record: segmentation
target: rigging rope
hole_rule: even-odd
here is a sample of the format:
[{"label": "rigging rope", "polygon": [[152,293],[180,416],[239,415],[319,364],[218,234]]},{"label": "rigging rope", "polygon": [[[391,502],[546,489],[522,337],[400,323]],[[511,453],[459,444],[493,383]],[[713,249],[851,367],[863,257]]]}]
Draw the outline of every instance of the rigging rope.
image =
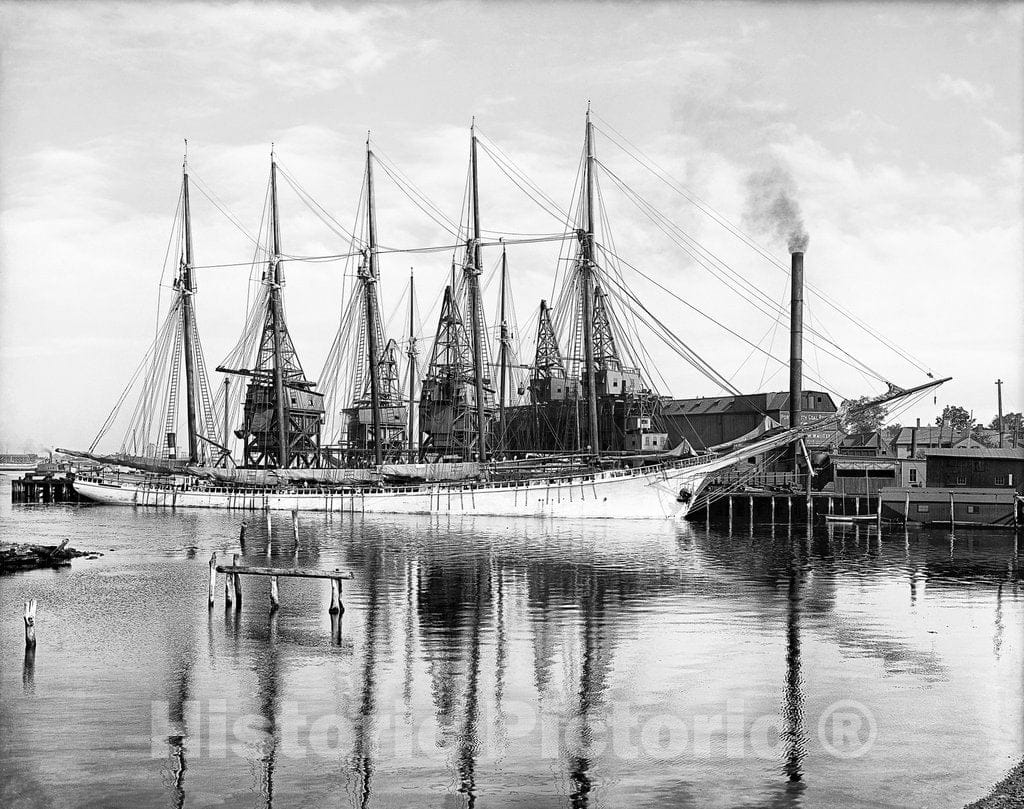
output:
[{"label": "rigging rope", "polygon": [[[780,262],[764,247],[691,191],[676,180],[627,138],[596,113],[591,113],[616,135],[602,128],[598,130],[628,156],[650,172],[674,191],[765,259],[773,266],[788,275],[790,268]],[[805,286],[828,305],[918,370],[932,377],[932,371],[928,366],[837,302],[814,284],[806,281]],[[630,146],[634,152],[619,142],[618,138]]]}]

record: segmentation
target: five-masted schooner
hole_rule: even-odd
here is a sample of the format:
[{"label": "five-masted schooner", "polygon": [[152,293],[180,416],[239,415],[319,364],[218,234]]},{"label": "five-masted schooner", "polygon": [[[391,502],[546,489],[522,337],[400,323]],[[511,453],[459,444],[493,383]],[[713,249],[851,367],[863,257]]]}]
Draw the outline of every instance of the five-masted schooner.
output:
[{"label": "five-masted schooner", "polygon": [[[220,397],[213,403],[194,318],[194,272],[188,166],[184,163],[180,227],[183,248],[172,307],[149,357],[149,370],[123,452],[111,455],[79,453],[143,473],[82,475],[73,484],[80,495],[104,503],[143,506],[597,518],[684,518],[707,479],[741,459],[781,452],[811,430],[798,424],[775,428],[699,455],[684,447],[670,448],[658,424],[661,397],[633,353],[610,300],[616,277],[602,270],[596,233],[593,123],[587,110],[580,194],[575,226],[561,238],[576,249],[554,308],[540,301],[534,357],[519,393],[529,392],[528,401],[512,404],[511,338],[506,309],[508,258],[502,243],[497,368],[491,359],[480,278],[483,273],[477,130],[472,125],[464,237],[443,294],[436,331],[414,405],[417,359],[412,278],[409,285],[408,386],[403,395],[398,342],[387,337],[382,317],[374,177],[375,156],[367,138],[360,238],[352,234],[352,251],[359,265],[320,384],[307,379],[285,321],[282,293],[284,260],[278,206],[278,163],[271,152],[268,229],[259,286],[241,341],[217,370],[225,375]],[[185,356],[187,459],[176,454],[179,364]],[[154,410],[164,401],[162,446],[151,440]],[[939,383],[906,390],[894,388],[871,404],[894,400]],[[240,404],[241,426],[231,429],[232,399]],[[231,445],[241,441],[241,463],[236,463]]]}]

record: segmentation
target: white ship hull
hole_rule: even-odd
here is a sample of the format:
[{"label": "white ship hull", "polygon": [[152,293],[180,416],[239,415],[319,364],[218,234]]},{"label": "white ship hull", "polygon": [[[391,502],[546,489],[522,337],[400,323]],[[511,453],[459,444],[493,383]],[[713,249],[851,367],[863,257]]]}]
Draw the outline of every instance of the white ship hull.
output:
[{"label": "white ship hull", "polygon": [[736,462],[735,456],[711,459],[689,459],[636,470],[618,470],[519,482],[471,483],[435,483],[367,489],[210,486],[182,487],[146,481],[119,482],[114,478],[77,478],[73,488],[85,498],[107,504],[156,507],[406,514],[437,514],[503,516],[529,516],[578,519],[683,519],[707,476]]}]

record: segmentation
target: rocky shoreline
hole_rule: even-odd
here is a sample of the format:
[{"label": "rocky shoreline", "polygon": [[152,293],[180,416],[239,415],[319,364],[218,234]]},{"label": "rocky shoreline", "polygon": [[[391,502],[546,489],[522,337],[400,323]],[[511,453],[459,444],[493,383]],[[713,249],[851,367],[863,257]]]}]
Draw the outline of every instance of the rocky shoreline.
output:
[{"label": "rocky shoreline", "polygon": [[90,551],[81,551],[69,547],[66,539],[58,545],[53,546],[7,543],[0,543],[0,575],[19,571],[46,568],[56,568],[70,565],[71,559],[82,557],[97,558],[100,554]]},{"label": "rocky shoreline", "polygon": [[996,784],[989,795],[968,805],[964,809],[1024,809],[1024,761],[1022,761],[1012,769],[1003,780]]}]

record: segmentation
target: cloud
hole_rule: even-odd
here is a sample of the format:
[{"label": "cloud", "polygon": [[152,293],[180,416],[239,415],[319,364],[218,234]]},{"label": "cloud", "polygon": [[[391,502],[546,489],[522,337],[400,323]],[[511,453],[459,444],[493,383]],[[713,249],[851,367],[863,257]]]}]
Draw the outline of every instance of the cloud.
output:
[{"label": "cloud", "polygon": [[[267,178],[269,141],[275,140],[282,166],[348,228],[359,196],[366,126],[372,126],[375,144],[448,214],[457,218],[466,176],[469,116],[562,206],[568,206],[579,153],[584,102],[593,93],[599,157],[673,222],[776,300],[785,300],[785,276],[611,146],[604,131],[612,126],[734,223],[742,220],[746,177],[761,164],[782,163],[791,169],[814,241],[808,254],[808,279],[904,345],[964,377],[964,403],[990,384],[989,369],[1019,362],[1019,312],[1021,154],[1015,123],[1020,99],[981,64],[914,50],[915,73],[903,63],[907,53],[879,48],[882,78],[866,76],[827,35],[788,39],[756,26],[730,37],[735,15],[715,26],[666,5],[628,10],[622,28],[606,25],[618,7],[602,5],[587,20],[554,6],[579,25],[547,25],[551,38],[538,38],[527,13],[466,15],[458,6],[392,8],[362,5],[244,4],[10,5],[3,16],[2,226],[0,434],[36,435],[74,445],[92,436],[153,333],[155,292],[176,199],[183,133],[190,135],[190,165],[252,232],[258,227]],[[617,253],[755,341],[772,326],[679,250],[603,177]],[[307,371],[314,379],[337,323],[341,265],[288,263],[289,324]],[[201,272],[199,306],[208,364],[220,360],[241,329],[248,273],[244,269]],[[559,229],[482,158],[483,227],[540,234]],[[452,239],[411,205],[381,171],[376,184],[380,239],[388,245],[443,244]],[[644,302],[726,372],[736,367],[750,351],[655,290],[644,290]],[[413,263],[426,331],[433,332],[432,300],[448,271],[449,253],[384,256],[384,310],[395,309]],[[192,197],[197,257],[201,263],[233,262],[251,255],[251,246],[197,192]],[[551,289],[558,248],[546,244],[511,247],[510,265],[522,320]],[[281,202],[286,250],[308,255],[340,252],[345,245],[311,215],[284,182]],[[820,318],[841,343],[902,382],[906,369],[814,300],[808,318]],[[677,395],[715,392],[663,352],[650,348]],[[820,374],[846,393],[864,392],[864,379],[824,365]],[[966,296],[998,290],[1000,305],[983,316],[963,304]],[[1019,60],[1019,42],[993,54],[1002,66]],[[935,321],[963,324],[929,343]],[[748,366],[735,380],[745,390],[760,384]],[[835,62],[815,62],[812,47],[835,49]],[[924,86],[956,103],[931,103]],[[963,136],[933,136],[949,123]],[[835,36],[853,41],[859,34],[851,28]]]},{"label": "cloud", "polygon": [[955,100],[973,104],[981,104],[993,99],[993,87],[986,84],[975,84],[962,77],[955,77],[943,72],[936,80],[928,84],[925,89],[930,98],[937,101],[948,100]]},{"label": "cloud", "polygon": [[[383,69],[401,54],[429,49],[430,40],[419,39],[398,23],[409,13],[400,7],[287,4],[273,5],[244,2],[227,5],[205,3],[91,4],[87,15],[74,5],[12,6],[3,27],[9,41],[7,59],[17,65],[33,54],[46,54],[43,72],[71,81],[116,64],[124,90],[137,81],[151,85],[152,101],[163,105],[165,113],[203,97],[207,105],[211,96],[226,102],[237,102],[280,91],[301,95],[323,94],[343,86],[353,86]],[[48,46],[58,40],[66,46],[58,50]]]}]

